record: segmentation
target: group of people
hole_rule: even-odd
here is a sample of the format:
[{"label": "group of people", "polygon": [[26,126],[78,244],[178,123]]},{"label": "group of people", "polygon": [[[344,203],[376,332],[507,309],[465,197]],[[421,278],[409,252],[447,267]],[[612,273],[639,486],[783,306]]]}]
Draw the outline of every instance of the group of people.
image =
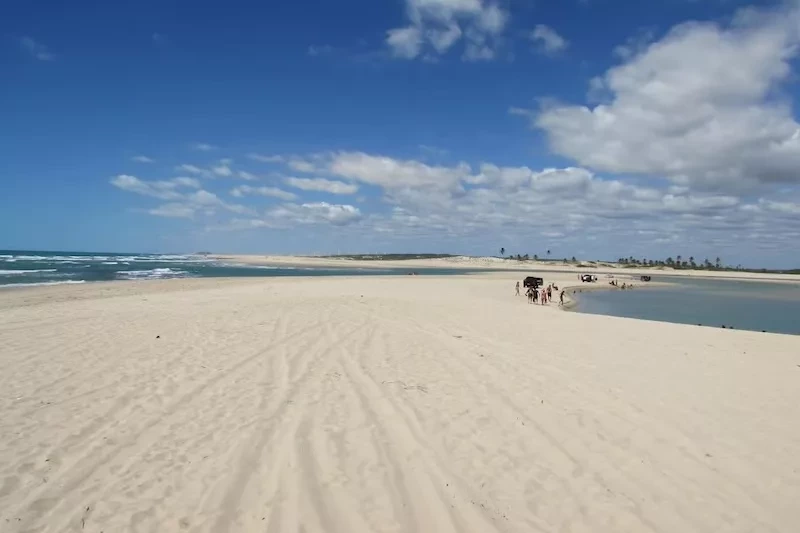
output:
[{"label": "group of people", "polygon": [[[544,305],[552,301],[553,290],[558,291],[558,287],[550,283],[547,287],[542,286],[537,288],[532,287],[528,287],[526,294],[529,304],[539,303]],[[520,296],[520,283],[519,280],[516,284],[516,296]],[[563,290],[561,291],[559,305],[563,305],[564,295]]]},{"label": "group of people", "polygon": [[634,286],[633,283],[624,283],[624,282],[620,285],[617,279],[612,281],[608,283],[613,286],[624,290],[627,289],[633,289]]}]

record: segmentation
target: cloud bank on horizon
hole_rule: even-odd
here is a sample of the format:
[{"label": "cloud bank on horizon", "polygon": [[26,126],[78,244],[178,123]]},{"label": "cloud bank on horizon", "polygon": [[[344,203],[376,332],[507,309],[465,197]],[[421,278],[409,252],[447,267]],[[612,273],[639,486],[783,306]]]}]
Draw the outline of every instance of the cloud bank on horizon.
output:
[{"label": "cloud bank on horizon", "polygon": [[[558,92],[530,91],[522,101],[493,92],[497,123],[530,146],[523,155],[443,143],[442,147],[405,139],[396,150],[373,140],[380,132],[341,125],[349,141],[309,146],[264,142],[256,129],[243,136],[232,122],[204,138],[178,139],[170,152],[153,154],[134,142],[107,181],[137,216],[173,222],[173,231],[191,232],[196,243],[242,242],[246,248],[269,250],[277,234],[312,252],[329,242],[356,251],[413,251],[492,252],[501,244],[514,254],[553,248],[563,256],[591,254],[610,258],[631,253],[652,258],[678,254],[732,257],[734,262],[757,262],[762,255],[784,263],[800,260],[796,247],[800,234],[800,125],[795,118],[793,85],[800,46],[800,3],[791,0],[766,7],[743,6],[711,17],[673,21],[658,32],[632,20],[630,34],[620,36],[586,69],[585,43],[557,18],[543,21],[535,9],[521,11],[516,4],[487,0],[406,0],[393,25],[361,29],[382,34],[364,65],[364,43],[352,48],[335,43],[309,43],[303,48],[327,51],[308,55],[313,62],[328,61],[323,68],[379,70],[377,76],[414,71],[416,85],[443,92],[457,99],[461,89],[442,80],[446,75],[497,75],[523,61],[538,61],[538,75],[556,78],[560,72],[571,72]],[[51,61],[55,55],[37,41],[27,37],[21,48],[36,60]],[[442,115],[440,130],[458,129],[457,119]],[[404,101],[394,93],[392,102],[377,99],[378,107]],[[464,106],[482,106],[485,102],[465,99]],[[497,76],[489,85],[514,83]],[[363,104],[355,99],[347,104],[355,110]],[[590,9],[576,1],[575,10]],[[59,50],[59,64],[67,60]]]}]

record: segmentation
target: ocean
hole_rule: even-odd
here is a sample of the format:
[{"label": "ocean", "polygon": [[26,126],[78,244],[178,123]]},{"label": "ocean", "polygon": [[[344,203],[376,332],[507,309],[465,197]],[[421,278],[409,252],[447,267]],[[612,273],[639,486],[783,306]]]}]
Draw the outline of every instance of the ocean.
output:
[{"label": "ocean", "polygon": [[800,277],[797,283],[777,283],[716,279],[707,279],[661,276],[653,276],[653,281],[666,281],[672,285],[663,287],[642,287],[643,283],[638,283],[639,288],[623,291],[592,291],[579,294],[575,310],[579,312],[716,327],[730,327],[747,330],[800,335]]},{"label": "ocean", "polygon": [[369,268],[324,268],[293,266],[267,266],[239,264],[229,261],[221,261],[200,255],[135,254],[23,251],[0,250],[0,288],[46,285],[73,284],[101,281],[212,277],[264,277],[297,276],[386,275],[406,275],[412,270],[422,274],[448,275],[466,273],[465,269],[430,268],[425,269]]}]

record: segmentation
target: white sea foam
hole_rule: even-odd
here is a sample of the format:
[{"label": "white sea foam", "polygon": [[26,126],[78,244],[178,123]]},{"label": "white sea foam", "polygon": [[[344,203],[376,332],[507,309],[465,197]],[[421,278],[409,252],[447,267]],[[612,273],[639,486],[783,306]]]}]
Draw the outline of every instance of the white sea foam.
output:
[{"label": "white sea foam", "polygon": [[56,269],[34,269],[32,270],[0,270],[0,275],[20,275],[34,273],[56,272]]},{"label": "white sea foam", "polygon": [[119,263],[116,261],[105,261],[100,264],[107,265],[116,265]]},{"label": "white sea foam", "polygon": [[115,274],[122,279],[134,280],[135,279],[157,279],[172,278],[185,277],[189,275],[188,272],[180,270],[174,270],[170,268],[154,268],[156,269],[144,270],[120,271]]},{"label": "white sea foam", "polygon": [[38,282],[39,283],[20,283],[12,284],[0,285],[0,289],[17,288],[25,287],[44,286],[56,285],[69,284],[82,284],[87,282],[84,280],[66,280],[64,281]]}]

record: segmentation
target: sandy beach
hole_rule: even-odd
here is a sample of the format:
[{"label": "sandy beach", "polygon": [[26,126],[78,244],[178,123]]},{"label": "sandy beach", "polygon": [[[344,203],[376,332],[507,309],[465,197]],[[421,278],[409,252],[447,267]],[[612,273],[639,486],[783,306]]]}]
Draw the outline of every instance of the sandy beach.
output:
[{"label": "sandy beach", "polygon": [[250,265],[286,265],[320,268],[372,268],[413,269],[436,268],[502,271],[520,271],[545,272],[560,279],[567,279],[571,284],[576,279],[575,274],[584,273],[603,275],[609,273],[619,277],[644,275],[747,280],[766,282],[785,282],[800,283],[800,275],[794,274],[770,273],[739,271],[722,271],[695,269],[677,269],[666,267],[623,266],[615,263],[581,261],[574,263],[555,260],[550,261],[534,260],[521,261],[496,257],[483,257],[455,256],[430,259],[392,260],[368,260],[339,257],[292,256],[270,255],[214,255],[217,260]]},{"label": "sandy beach", "polygon": [[[708,328],[561,312],[554,306],[529,305],[514,293],[515,272],[444,276],[310,278],[204,279],[101,283],[4,291],[0,304],[0,532],[437,532],[791,532],[800,524],[800,385],[800,337]],[[546,282],[573,284],[574,271],[547,275]]]}]

